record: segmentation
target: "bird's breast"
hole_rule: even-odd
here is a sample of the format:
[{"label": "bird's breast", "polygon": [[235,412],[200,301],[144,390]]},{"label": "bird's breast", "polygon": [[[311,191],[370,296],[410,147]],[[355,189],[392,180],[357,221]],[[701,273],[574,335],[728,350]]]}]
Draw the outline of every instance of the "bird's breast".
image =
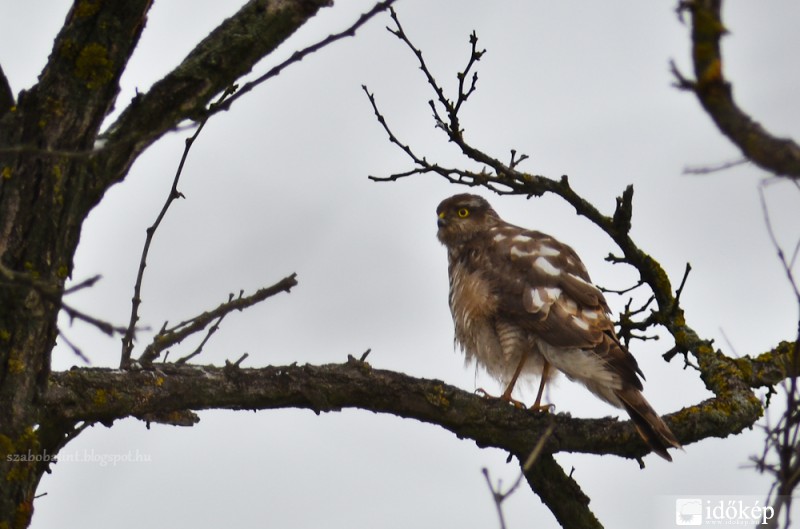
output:
[{"label": "bird's breast", "polygon": [[479,344],[484,346],[489,334],[495,335],[492,323],[497,311],[498,300],[496,294],[492,290],[490,282],[478,271],[469,269],[460,263],[454,261],[450,268],[450,284],[449,303],[454,322],[456,339],[464,349],[468,356],[472,356],[480,349]]}]

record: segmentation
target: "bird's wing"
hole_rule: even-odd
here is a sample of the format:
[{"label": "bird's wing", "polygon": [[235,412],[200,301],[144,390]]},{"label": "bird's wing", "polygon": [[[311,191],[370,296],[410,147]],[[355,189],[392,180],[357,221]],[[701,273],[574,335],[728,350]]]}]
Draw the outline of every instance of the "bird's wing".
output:
[{"label": "bird's wing", "polygon": [[587,350],[599,356],[605,364],[625,382],[641,389],[641,383],[637,376],[641,374],[635,359],[618,341],[609,314],[609,308],[601,291],[592,284],[587,270],[573,249],[548,235],[506,224],[493,228],[490,238],[494,253],[499,256],[497,265],[493,270],[493,281],[499,293],[499,311],[552,346]]}]

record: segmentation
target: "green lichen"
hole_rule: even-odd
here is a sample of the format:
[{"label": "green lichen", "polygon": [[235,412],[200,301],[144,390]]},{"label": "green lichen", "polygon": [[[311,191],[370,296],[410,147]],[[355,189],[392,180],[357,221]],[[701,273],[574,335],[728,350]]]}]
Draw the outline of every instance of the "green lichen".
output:
[{"label": "green lichen", "polygon": [[93,401],[94,405],[103,406],[108,402],[108,396],[105,390],[97,389],[94,394]]},{"label": "green lichen", "polygon": [[450,402],[446,395],[446,391],[442,385],[438,385],[434,387],[432,392],[426,393],[425,397],[428,402],[437,407],[442,408],[449,408]]},{"label": "green lichen", "polygon": [[98,0],[83,0],[78,2],[74,9],[74,15],[81,18],[90,17],[98,12],[102,5],[102,1]]},{"label": "green lichen", "polygon": [[83,48],[79,53],[75,62],[75,75],[80,79],[86,82],[86,87],[90,89],[96,89],[105,85],[113,79],[114,75],[112,68],[112,63],[108,56],[108,51],[104,46],[98,43],[90,43]]},{"label": "green lichen", "polygon": [[9,341],[11,337],[11,332],[6,329],[0,329],[0,341],[8,342]]},{"label": "green lichen", "polygon": [[[29,427],[15,440],[12,440],[6,436],[0,436],[0,457],[7,460],[9,457],[14,455],[23,456],[39,454],[41,449],[37,433],[33,428]],[[5,481],[14,481],[23,482],[28,480],[31,474],[35,469],[35,462],[28,460],[15,461],[5,476]]]},{"label": "green lichen", "polygon": [[3,179],[7,180],[11,178],[13,173],[12,169],[8,166],[4,166],[2,170],[1,172],[0,170],[0,175]]},{"label": "green lichen", "polygon": [[56,272],[58,278],[61,279],[66,279],[69,275],[69,269],[66,265],[62,265],[60,266],[59,266]]},{"label": "green lichen", "polygon": [[25,371],[25,365],[24,361],[23,361],[13,356],[7,360],[7,372],[10,374],[19,374]]}]

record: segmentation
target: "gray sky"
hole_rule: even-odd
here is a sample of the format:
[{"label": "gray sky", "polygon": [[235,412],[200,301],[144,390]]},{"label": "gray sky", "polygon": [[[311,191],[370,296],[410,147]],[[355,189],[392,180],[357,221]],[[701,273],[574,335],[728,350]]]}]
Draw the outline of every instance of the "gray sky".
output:
[{"label": "gray sky", "polygon": [[[245,366],[341,362],[370,348],[372,366],[445,381],[467,390],[498,387],[454,353],[447,299],[446,255],[435,237],[435,207],[442,198],[464,191],[430,175],[382,185],[366,179],[411,168],[404,155],[388,143],[360,87],[367,83],[397,135],[431,160],[468,166],[432,123],[426,101],[433,97],[409,51],[383,28],[390,22],[385,14],[351,38],[304,60],[210,121],[190,155],[180,188],[187,198],[174,204],[154,242],[145,280],[142,320],[157,330],[165,320],[179,321],[220,303],[231,292],[250,291],[297,271],[300,284],[292,293],[228,318],[198,361],[219,364],[249,352]],[[707,176],[683,176],[686,165],[711,165],[739,158],[737,150],[718,133],[693,96],[671,87],[670,58],[689,74],[688,30],[674,15],[675,2],[398,1],[397,10],[406,29],[442,82],[451,89],[469,54],[467,35],[474,29],[488,52],[479,65],[479,88],[461,117],[469,142],[504,160],[512,147],[531,156],[522,169],[554,178],[567,173],[577,191],[607,213],[628,182],[635,185],[633,237],[679,282],[687,260],[694,267],[682,298],[689,324],[732,355],[758,354],[793,336],[798,312],[765,228],[757,190],[766,175],[749,165]],[[64,449],[62,458],[130,454],[150,460],[116,465],[61,461],[41,484],[32,527],[224,526],[229,527],[498,527],[498,520],[480,468],[509,485],[519,470],[501,451],[483,450],[431,425],[353,410],[318,417],[308,411],[283,410],[268,412],[203,412],[200,424],[186,429],[128,421],[91,428]],[[748,459],[762,448],[760,429],[732,438],[691,444],[670,464],[648,455],[646,470],[619,458],[561,454],[557,457],[592,499],[592,509],[607,527],[672,527],[674,514],[661,512],[674,496],[745,494],[763,498],[770,482],[748,467]],[[80,308],[118,323],[126,322],[141,243],[167,193],[188,131],[166,136],[139,159],[125,182],[113,188],[85,223],[73,279],[103,274],[103,282],[71,299]],[[774,133],[800,138],[797,61],[799,4],[786,0],[728,2],[725,16],[731,35],[724,40],[725,67],[740,105]],[[124,79],[117,110],[175,66],[196,43],[241,3],[163,0],[155,4],[142,39]],[[578,250],[596,283],[615,289],[636,281],[631,271],[602,260],[614,248],[608,238],[557,198],[494,197],[482,191],[506,220],[555,235]],[[15,93],[34,84],[70,2],[0,2],[0,19],[16,22],[0,34],[0,59]],[[660,359],[670,340],[638,344],[632,349],[646,375],[645,394],[656,410],[666,414],[710,396],[694,373]],[[342,2],[320,14],[256,70],[259,74],[298,48],[349,25],[371,2]],[[781,181],[765,188],[771,215],[782,244],[791,251],[800,237],[797,188]],[[586,418],[619,414],[563,378],[548,394],[558,411]],[[505,504],[508,527],[557,527],[554,517],[525,486]],[[118,364],[119,344],[82,325],[65,329],[97,366]],[[81,362],[60,345],[53,361],[58,370]],[[620,312],[628,298],[610,296],[613,311]]]}]

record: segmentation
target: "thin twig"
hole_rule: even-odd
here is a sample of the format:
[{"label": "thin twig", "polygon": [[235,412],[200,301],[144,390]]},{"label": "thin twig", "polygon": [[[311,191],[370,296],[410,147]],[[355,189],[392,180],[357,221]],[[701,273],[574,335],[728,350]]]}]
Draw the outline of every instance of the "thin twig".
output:
[{"label": "thin twig", "polygon": [[374,5],[372,9],[362,14],[353,24],[343,31],[331,35],[301,50],[295,52],[286,60],[275,66],[259,77],[242,85],[236,94],[208,110],[206,114],[206,118],[220,111],[227,111],[234,102],[241,97],[266,81],[278,75],[289,66],[302,60],[309,55],[341,39],[354,36],[357,30],[378,14],[390,7],[397,0],[384,0]]},{"label": "thin twig", "polygon": [[790,262],[786,258],[784,251],[778,241],[775,233],[772,224],[764,192],[764,182],[758,187],[761,206],[765,224],[771,241],[777,253],[779,259],[789,282],[793,290],[798,303],[800,306],[800,288],[795,280]]},{"label": "thin twig", "polygon": [[674,304],[675,310],[678,308],[681,296],[685,286],[688,276],[692,269],[691,264],[687,262],[685,268],[684,274],[680,284],[676,291],[674,300]]},{"label": "thin twig", "polygon": [[154,338],[150,345],[146,347],[138,362],[144,365],[152,363],[157,358],[163,350],[179,343],[189,336],[201,331],[215,320],[220,319],[232,311],[245,309],[281,292],[289,292],[297,283],[296,274],[292,274],[272,286],[260,289],[250,296],[241,296],[220,305],[212,310],[180,323],[170,328],[163,328]]},{"label": "thin twig", "polygon": [[68,339],[64,332],[59,329],[58,332],[59,335],[64,342],[73,352],[79,358],[87,365],[91,364],[90,360],[86,356],[78,346]]},{"label": "thin twig", "polygon": [[64,295],[68,295],[80,290],[93,287],[101,278],[102,276],[98,274],[82,281],[67,288],[63,292]]},{"label": "thin twig", "polygon": [[520,473],[515,481],[509,489],[504,492],[502,490],[502,482],[499,481],[496,487],[492,485],[491,479],[487,468],[483,468],[482,471],[493,498],[498,515],[501,529],[506,527],[504,516],[502,508],[502,503],[518,489],[522,482],[527,472],[529,472],[541,454],[546,443],[554,430],[555,426],[552,422],[538,440],[536,444],[526,459],[522,464]]},{"label": "thin twig", "polygon": [[[186,139],[184,149],[168,196],[154,223],[146,231],[146,237],[139,264],[132,300],[130,319],[122,341],[122,349],[120,366],[124,368],[129,365],[133,348],[133,343],[136,327],[139,317],[138,311],[142,302],[141,291],[147,259],[152,241],[157,230],[174,200],[184,197],[178,190],[178,184],[189,152],[194,142],[202,131],[208,119],[207,115],[200,123],[197,129],[192,136]],[[220,104],[233,93],[235,87],[228,87],[212,106],[212,107]]]},{"label": "thin twig", "polygon": [[[218,329],[222,321],[228,313],[223,313],[208,330],[205,337],[193,352],[175,361],[176,364],[184,364],[189,360],[199,355],[202,351],[204,346]],[[233,299],[233,294],[229,294],[228,303]],[[242,294],[240,291],[240,299]]]},{"label": "thin twig", "polygon": [[69,316],[71,320],[80,320],[93,326],[109,336],[113,336],[116,334],[124,334],[127,330],[125,326],[115,325],[100,319],[89,315],[63,302],[61,304],[62,310]]},{"label": "thin twig", "polygon": [[[797,408],[800,404],[800,395],[797,378],[800,373],[800,321],[798,321],[797,335],[794,345],[791,363],[787,367],[787,371],[790,375],[783,385],[786,395],[786,409],[775,427],[766,429],[765,447],[760,459],[755,460],[760,471],[772,474],[774,480],[767,499],[773,498],[774,517],[770,521],[770,527],[777,527],[780,514],[784,513],[785,527],[791,526],[791,505],[794,491],[800,484],[800,412]],[[800,311],[800,290],[792,270],[797,250],[788,261],[774,231],[764,191],[768,181],[763,181],[758,188],[763,217],[771,241],[788,280],[794,292]],[[771,463],[766,460],[770,453],[774,453],[777,462]]]},{"label": "thin twig", "polygon": [[721,163],[716,165],[706,166],[686,166],[683,170],[683,174],[692,175],[706,175],[722,171],[745,164],[751,163],[749,159],[745,158],[735,160]]}]

